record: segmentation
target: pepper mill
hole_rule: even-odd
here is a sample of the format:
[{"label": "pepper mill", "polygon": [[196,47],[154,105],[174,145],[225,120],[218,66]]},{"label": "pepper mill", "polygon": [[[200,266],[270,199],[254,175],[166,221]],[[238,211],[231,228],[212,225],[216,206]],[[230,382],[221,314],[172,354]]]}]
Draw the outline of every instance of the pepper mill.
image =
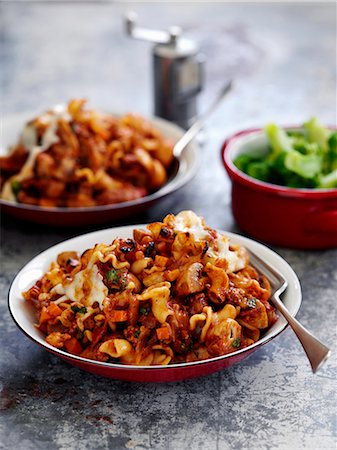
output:
[{"label": "pepper mill", "polygon": [[137,16],[133,13],[126,14],[126,29],[128,34],[134,38],[154,43],[153,52],[153,66],[154,74],[153,79],[154,85],[154,114],[165,119],[173,122],[186,129],[192,125],[197,114],[197,96],[202,90],[204,78],[203,74],[204,58],[200,53],[198,47],[194,41],[181,37],[182,32],[179,27],[171,27],[168,31],[154,30],[143,28],[136,26]]}]

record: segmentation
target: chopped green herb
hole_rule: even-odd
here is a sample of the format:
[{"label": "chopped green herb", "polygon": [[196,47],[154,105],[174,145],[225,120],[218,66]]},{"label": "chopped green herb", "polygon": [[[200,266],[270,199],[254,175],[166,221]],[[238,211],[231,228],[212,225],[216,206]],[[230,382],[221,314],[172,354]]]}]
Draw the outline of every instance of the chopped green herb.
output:
[{"label": "chopped green herb", "polygon": [[113,284],[118,284],[119,279],[117,271],[114,269],[112,269],[107,272],[106,272],[105,276],[108,282],[115,283]]},{"label": "chopped green herb", "polygon": [[22,188],[22,186],[20,182],[16,180],[13,180],[11,183],[12,192],[16,197]]},{"label": "chopped green herb", "polygon": [[136,330],[134,333],[134,337],[137,338],[139,338],[140,332],[140,330]]},{"label": "chopped green herb", "polygon": [[240,346],[241,342],[240,337],[239,337],[235,339],[234,339],[232,343],[232,347],[234,348],[238,348]]},{"label": "chopped green herb", "polygon": [[249,298],[247,301],[247,306],[251,309],[255,308],[256,306],[256,298],[252,297],[253,298]]},{"label": "chopped green herb", "polygon": [[148,315],[149,311],[148,309],[144,307],[140,307],[139,312],[144,315]]},{"label": "chopped green herb", "polygon": [[81,307],[76,306],[78,305],[73,305],[71,308],[74,313],[85,314],[87,312],[87,308],[85,306]]}]

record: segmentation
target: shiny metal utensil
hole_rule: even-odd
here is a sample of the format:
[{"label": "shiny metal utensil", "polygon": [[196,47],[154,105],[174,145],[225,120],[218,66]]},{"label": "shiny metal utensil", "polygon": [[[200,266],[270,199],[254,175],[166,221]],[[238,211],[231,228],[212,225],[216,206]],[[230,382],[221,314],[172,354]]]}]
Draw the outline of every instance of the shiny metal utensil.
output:
[{"label": "shiny metal utensil", "polygon": [[125,21],[127,34],[135,39],[153,43],[152,52],[154,115],[170,121],[185,129],[189,128],[197,115],[197,99],[204,86],[204,74],[205,60],[196,41],[186,37],[178,26],[170,27],[167,31],[150,29],[142,27],[137,24],[137,15],[131,11],[126,14]]},{"label": "shiny metal utensil", "polygon": [[201,115],[176,143],[173,150],[174,157],[179,160],[183,150],[187,146],[203,127],[206,121],[209,117],[219,105],[224,98],[229,92],[232,88],[234,82],[228,81],[218,94],[215,99],[205,112]]},{"label": "shiny metal utensil", "polygon": [[305,351],[311,365],[313,373],[316,373],[317,371],[331,355],[330,349],[328,348],[316,338],[302,325],[293,317],[291,315],[280,299],[280,294],[286,290],[288,284],[285,278],[272,266],[264,261],[253,252],[249,251],[250,257],[250,261],[255,268],[260,272],[266,275],[270,282],[272,291],[271,301],[278,310],[284,317],[295,333]]}]

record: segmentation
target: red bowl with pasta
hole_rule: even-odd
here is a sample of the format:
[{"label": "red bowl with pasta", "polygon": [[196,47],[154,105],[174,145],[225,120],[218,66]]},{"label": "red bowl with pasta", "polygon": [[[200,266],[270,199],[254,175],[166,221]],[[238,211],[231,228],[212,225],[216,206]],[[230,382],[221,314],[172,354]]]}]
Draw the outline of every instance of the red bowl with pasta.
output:
[{"label": "red bowl with pasta", "polygon": [[[248,154],[257,150],[267,151],[267,141],[263,129],[249,129],[237,133],[227,139],[222,146],[221,153],[224,166],[232,182],[232,209],[235,220],[242,231],[257,239],[270,244],[285,247],[303,249],[320,249],[337,247],[337,189],[312,189],[292,188],[264,182],[249,176],[237,168],[233,162],[240,154]],[[286,130],[301,130],[301,127],[287,127]]]},{"label": "red bowl with pasta", "polygon": [[[87,234],[71,239],[50,248],[34,258],[24,266],[14,279],[9,292],[9,309],[13,319],[22,332],[34,342],[43,348],[71,364],[94,374],[121,380],[143,382],[165,382],[182,380],[206,375],[229,367],[245,358],[280,334],[287,326],[286,322],[281,316],[264,332],[256,342],[251,341],[243,348],[235,350],[236,344],[231,349],[231,353],[205,359],[183,362],[177,362],[164,365],[160,362],[149,365],[134,365],[126,362],[120,363],[90,359],[83,354],[71,354],[64,348],[56,348],[47,341],[43,332],[33,324],[36,323],[35,312],[30,304],[22,299],[22,292],[32,287],[46,272],[51,263],[60,253],[71,250],[77,252],[82,252],[98,243],[109,245],[114,238],[132,238],[134,227],[126,226]],[[229,237],[231,246],[243,247],[257,254],[267,262],[274,266],[288,281],[288,289],[284,292],[282,300],[292,315],[295,316],[301,304],[301,289],[297,276],[287,262],[272,250],[257,242],[232,233],[224,233]],[[145,298],[146,290],[139,297],[140,301]],[[136,228],[144,229],[145,225],[140,225]],[[101,346],[99,350],[104,351]],[[118,348],[114,346],[114,351]]]}]

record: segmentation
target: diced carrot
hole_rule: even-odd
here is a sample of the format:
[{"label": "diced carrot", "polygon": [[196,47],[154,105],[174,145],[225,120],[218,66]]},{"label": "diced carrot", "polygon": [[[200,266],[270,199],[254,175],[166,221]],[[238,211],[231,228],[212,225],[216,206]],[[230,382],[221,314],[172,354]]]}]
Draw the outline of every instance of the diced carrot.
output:
[{"label": "diced carrot", "polygon": [[167,327],[159,327],[161,328],[157,328],[156,331],[158,339],[161,340],[169,339],[170,335],[169,330]]},{"label": "diced carrot", "polygon": [[51,302],[48,306],[47,308],[48,312],[52,317],[56,317],[60,315],[62,313],[62,309],[57,305],[55,303]]},{"label": "diced carrot", "polygon": [[53,318],[53,317],[48,311],[46,307],[43,307],[41,311],[40,317],[39,319],[39,323],[41,324],[48,321],[49,320]]},{"label": "diced carrot", "polygon": [[72,337],[71,339],[65,341],[64,345],[68,352],[74,354],[79,354],[82,352],[82,348],[79,342],[76,338]]},{"label": "diced carrot", "polygon": [[112,322],[123,322],[128,320],[128,311],[126,310],[112,310],[108,315],[109,320]]},{"label": "diced carrot", "polygon": [[165,267],[168,261],[168,258],[160,255],[156,255],[155,258],[155,264],[156,266]]},{"label": "diced carrot", "polygon": [[176,269],[172,270],[167,270],[164,275],[165,276],[165,280],[169,281],[173,281],[177,279],[178,278],[180,274],[180,270],[179,269]]}]

